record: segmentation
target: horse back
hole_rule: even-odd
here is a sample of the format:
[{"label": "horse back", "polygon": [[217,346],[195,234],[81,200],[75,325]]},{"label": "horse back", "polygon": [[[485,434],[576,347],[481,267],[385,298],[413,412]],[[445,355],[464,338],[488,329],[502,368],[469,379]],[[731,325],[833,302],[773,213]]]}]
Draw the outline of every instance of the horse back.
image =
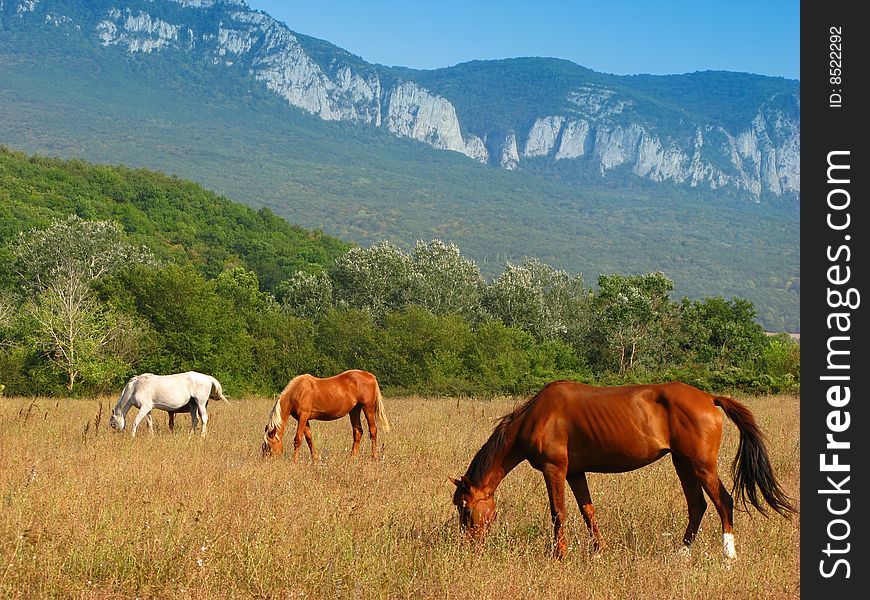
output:
[{"label": "horse back", "polygon": [[711,427],[715,428],[717,417],[721,433],[721,414],[714,406],[711,395],[681,383],[601,387],[566,381],[550,383],[530,402],[519,431],[520,439],[533,455],[538,452],[544,460],[569,460],[579,470],[618,472],[634,469],[654,461],[673,449],[686,444],[688,439]]},{"label": "horse back", "polygon": [[356,391],[356,395],[361,398],[366,398],[370,397],[379,389],[376,377],[370,372],[362,370],[348,370],[336,377],[345,377],[352,382]]},{"label": "horse back", "polygon": [[[140,402],[148,401],[156,408],[170,412],[181,412],[187,410],[192,398],[203,399],[208,399],[208,392],[204,393],[206,385],[204,381],[197,378],[191,377],[189,373],[178,373],[180,374],[139,376],[135,384],[135,393]],[[209,392],[211,384],[207,384]]]},{"label": "horse back", "polygon": [[176,377],[181,382],[187,385],[192,397],[197,397],[204,396],[207,400],[210,396],[213,388],[217,382],[215,378],[209,375],[194,371],[187,372],[166,376],[167,377]]},{"label": "horse back", "polygon": [[309,374],[300,375],[291,380],[282,392],[278,402],[286,403],[288,414],[295,417],[302,413],[308,413],[312,419],[325,420],[343,417],[358,404],[374,403],[379,388],[375,376],[367,371],[357,370],[350,370],[328,378],[319,378]]}]

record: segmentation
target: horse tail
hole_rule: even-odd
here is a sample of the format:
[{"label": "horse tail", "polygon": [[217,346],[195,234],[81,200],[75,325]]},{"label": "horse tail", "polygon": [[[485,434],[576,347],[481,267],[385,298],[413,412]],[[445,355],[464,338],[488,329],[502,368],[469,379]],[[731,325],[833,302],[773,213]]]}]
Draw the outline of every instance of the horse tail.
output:
[{"label": "horse tail", "polygon": [[375,409],[376,419],[380,422],[384,432],[390,432],[391,427],[385,411],[383,397],[378,383],[375,379],[375,392],[376,390]]},{"label": "horse tail", "polygon": [[228,404],[231,404],[229,400],[224,396],[221,385],[217,379],[212,378],[212,384],[213,390],[217,395],[220,400],[222,400]]},{"label": "horse tail", "polygon": [[713,397],[714,403],[722,408],[726,416],[737,426],[740,435],[737,452],[732,464],[732,472],[735,496],[739,498],[745,509],[747,501],[764,515],[765,511],[757,497],[756,486],[768,505],[781,515],[798,512],[775,478],[764,441],[764,437],[751,412],[746,406],[729,397]]}]

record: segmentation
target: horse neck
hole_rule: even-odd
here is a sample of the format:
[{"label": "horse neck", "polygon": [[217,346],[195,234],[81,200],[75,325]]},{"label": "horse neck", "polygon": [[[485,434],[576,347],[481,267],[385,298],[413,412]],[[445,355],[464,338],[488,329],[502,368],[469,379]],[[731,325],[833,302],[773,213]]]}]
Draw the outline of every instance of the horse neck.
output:
[{"label": "horse neck", "polygon": [[120,417],[125,417],[132,405],[134,395],[132,390],[127,391],[126,386],[113,410],[113,415]]},{"label": "horse neck", "polygon": [[488,495],[492,495],[502,480],[523,460],[514,449],[518,425],[516,421],[507,423],[500,423],[489,439],[473,458],[466,475],[474,487]]}]

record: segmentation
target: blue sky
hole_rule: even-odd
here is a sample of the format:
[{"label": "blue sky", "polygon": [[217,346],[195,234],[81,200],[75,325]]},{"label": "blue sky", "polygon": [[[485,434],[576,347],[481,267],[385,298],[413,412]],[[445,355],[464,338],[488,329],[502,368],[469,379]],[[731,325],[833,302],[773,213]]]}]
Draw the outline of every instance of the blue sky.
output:
[{"label": "blue sky", "polygon": [[434,3],[390,0],[306,0],[247,0],[251,7],[264,10],[298,32],[327,40],[371,62],[427,69],[448,66],[469,60],[535,56],[564,58],[598,71],[619,74],[669,74],[711,69],[737,71],[799,79],[799,0],[706,2],[700,1],[562,1],[538,2],[443,0]]}]

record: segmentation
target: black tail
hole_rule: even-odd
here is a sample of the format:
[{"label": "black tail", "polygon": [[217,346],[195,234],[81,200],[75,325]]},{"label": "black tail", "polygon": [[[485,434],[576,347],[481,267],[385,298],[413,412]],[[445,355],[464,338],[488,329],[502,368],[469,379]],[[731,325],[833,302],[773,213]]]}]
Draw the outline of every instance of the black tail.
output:
[{"label": "black tail", "polygon": [[734,483],[734,494],[742,503],[745,510],[747,501],[765,515],[765,510],[758,499],[756,487],[768,505],[783,516],[798,512],[774,476],[762,433],[749,409],[737,401],[727,397],[714,397],[714,403],[722,408],[725,414],[738,428],[740,435],[737,453],[732,464],[732,472]]}]

